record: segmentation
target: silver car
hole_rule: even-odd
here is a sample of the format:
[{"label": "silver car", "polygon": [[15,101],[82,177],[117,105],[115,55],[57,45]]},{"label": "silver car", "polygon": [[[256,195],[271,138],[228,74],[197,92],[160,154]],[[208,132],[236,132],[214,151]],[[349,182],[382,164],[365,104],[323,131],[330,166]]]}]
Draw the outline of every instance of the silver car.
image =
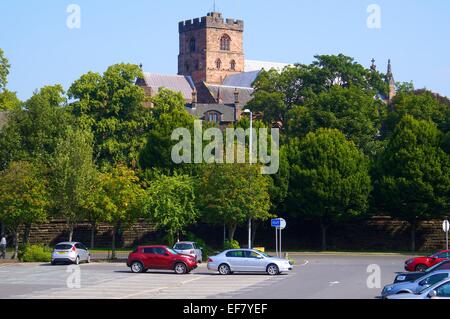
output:
[{"label": "silver car", "polygon": [[450,277],[444,280],[429,287],[423,289],[415,293],[400,294],[389,296],[388,295],[387,299],[450,299]]},{"label": "silver car", "polygon": [[179,242],[174,245],[173,249],[177,252],[181,254],[188,255],[192,256],[196,258],[197,263],[201,263],[203,259],[202,252],[202,248],[198,246],[195,242]]},{"label": "silver car", "polygon": [[385,298],[392,295],[410,293],[416,293],[435,284],[440,282],[450,277],[450,270],[440,270],[442,271],[437,271],[429,274],[414,281],[410,282],[402,282],[385,286],[380,297]]},{"label": "silver car", "polygon": [[56,245],[52,253],[51,264],[54,265],[58,263],[73,263],[78,265],[79,263],[84,262],[89,263],[91,258],[89,250],[81,243],[77,242],[63,242]]},{"label": "silver car", "polygon": [[289,260],[273,257],[256,250],[242,249],[234,249],[225,251],[215,256],[209,258],[207,266],[210,271],[217,271],[222,275],[228,275],[237,272],[265,272],[272,276],[287,272],[292,270],[292,265]]}]

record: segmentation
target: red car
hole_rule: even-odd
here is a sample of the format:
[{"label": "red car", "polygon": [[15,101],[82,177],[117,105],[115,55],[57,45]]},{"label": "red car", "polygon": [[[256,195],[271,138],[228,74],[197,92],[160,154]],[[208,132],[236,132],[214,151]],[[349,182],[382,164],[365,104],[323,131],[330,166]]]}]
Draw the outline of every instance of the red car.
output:
[{"label": "red car", "polygon": [[165,246],[140,246],[128,255],[127,266],[130,267],[133,273],[140,273],[145,272],[150,269],[157,270],[173,270],[177,274],[187,274],[197,267],[197,263],[194,257],[187,255],[180,254],[173,250]]},{"label": "red car", "polygon": [[422,272],[435,265],[445,260],[446,260],[450,259],[450,251],[444,250],[427,257],[419,257],[410,259],[405,262],[405,269],[406,271],[415,272]]}]

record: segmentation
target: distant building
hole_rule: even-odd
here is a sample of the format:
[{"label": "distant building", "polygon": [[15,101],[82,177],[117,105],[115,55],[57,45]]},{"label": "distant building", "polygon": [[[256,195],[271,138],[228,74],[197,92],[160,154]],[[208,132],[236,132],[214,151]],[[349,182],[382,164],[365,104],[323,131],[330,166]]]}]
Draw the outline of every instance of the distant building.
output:
[{"label": "distant building", "polygon": [[166,88],[182,94],[185,99],[187,111],[203,120],[216,122],[220,125],[224,126],[238,121],[246,105],[251,99],[254,90],[252,84],[263,69],[268,70],[272,68],[281,71],[287,64],[279,63],[245,60],[243,45],[244,22],[242,20],[224,19],[220,12],[210,12],[205,17],[179,22],[179,31],[178,75],[163,75],[144,72],[144,79],[138,79],[137,84],[143,87],[148,96],[153,96],[157,94],[160,88]]}]

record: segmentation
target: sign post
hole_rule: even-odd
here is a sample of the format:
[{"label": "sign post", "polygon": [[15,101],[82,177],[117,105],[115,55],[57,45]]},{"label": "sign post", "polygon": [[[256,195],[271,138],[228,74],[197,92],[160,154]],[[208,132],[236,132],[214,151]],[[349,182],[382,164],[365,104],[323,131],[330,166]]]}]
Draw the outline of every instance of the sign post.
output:
[{"label": "sign post", "polygon": [[447,220],[446,219],[443,223],[443,229],[446,234],[446,250],[449,250],[449,246],[448,235],[450,228],[450,222]]},{"label": "sign post", "polygon": [[[282,240],[281,242],[282,236],[282,230],[285,229],[287,224],[285,220],[281,218],[276,218],[278,219],[272,219],[271,222],[271,226],[275,228],[276,246],[275,244],[276,250],[276,255],[277,257],[281,257],[282,253]],[[279,237],[278,234],[278,230],[279,232]]]}]

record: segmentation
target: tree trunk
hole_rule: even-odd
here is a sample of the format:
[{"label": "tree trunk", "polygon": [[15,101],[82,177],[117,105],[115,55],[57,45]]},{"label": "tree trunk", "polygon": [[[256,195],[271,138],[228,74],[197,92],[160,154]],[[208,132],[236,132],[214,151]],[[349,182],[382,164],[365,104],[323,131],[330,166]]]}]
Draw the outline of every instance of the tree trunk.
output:
[{"label": "tree trunk", "polygon": [[112,251],[111,258],[112,260],[116,259],[116,242],[115,244],[116,238],[117,226],[115,226],[113,227],[112,236]]},{"label": "tree trunk", "polygon": [[410,222],[411,226],[411,248],[412,252],[415,252],[416,250],[416,222],[415,220]]},{"label": "tree trunk", "polygon": [[73,241],[74,225],[70,223],[69,226],[69,240],[67,241],[71,242]]},{"label": "tree trunk", "polygon": [[229,240],[230,242],[234,240],[234,237],[237,226],[236,224],[230,224],[229,227],[229,233],[228,231]]},{"label": "tree trunk", "polygon": [[22,239],[22,243],[24,246],[28,245],[31,229],[31,223],[29,223],[25,225],[24,233]]},{"label": "tree trunk", "polygon": [[321,223],[322,239],[322,250],[325,251],[327,250],[327,240],[326,242],[327,228],[328,226],[323,223]]},{"label": "tree trunk", "polygon": [[258,223],[255,221],[254,220],[252,227],[252,231],[251,246],[254,247],[255,239],[258,226]]},{"label": "tree trunk", "polygon": [[11,259],[15,259],[18,258],[19,245],[19,241],[18,239],[19,235],[18,233],[18,229],[15,229],[13,233],[14,247],[14,251],[13,255]]},{"label": "tree trunk", "polygon": [[90,248],[93,249],[94,249],[95,245],[95,240],[96,226],[96,222],[94,221],[92,222],[91,223],[91,233]]}]

